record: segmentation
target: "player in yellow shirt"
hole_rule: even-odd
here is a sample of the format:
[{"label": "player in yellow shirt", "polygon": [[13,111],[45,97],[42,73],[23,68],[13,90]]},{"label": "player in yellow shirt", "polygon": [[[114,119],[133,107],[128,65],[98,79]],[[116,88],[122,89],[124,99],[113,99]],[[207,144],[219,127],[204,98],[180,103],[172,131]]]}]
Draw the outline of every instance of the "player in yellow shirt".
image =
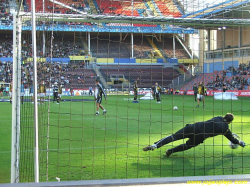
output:
[{"label": "player in yellow shirt", "polygon": [[156,82],[154,88],[154,94],[157,100],[157,103],[161,103],[161,98],[160,97],[162,90],[162,88],[159,84],[158,86],[158,82]]},{"label": "player in yellow shirt", "polygon": [[199,107],[199,103],[202,99],[203,103],[203,107],[205,107],[205,85],[204,87],[203,82],[200,82],[200,84],[198,86],[197,103],[198,104],[197,107]]},{"label": "player in yellow shirt", "polygon": [[9,90],[10,102],[12,105],[12,89],[13,85],[12,87],[13,82],[11,82],[9,86]]},{"label": "player in yellow shirt", "polygon": [[139,102],[137,100],[138,90],[138,85],[139,77],[136,81],[135,79],[134,86],[134,101],[137,102],[135,101]]},{"label": "player in yellow shirt", "polygon": [[41,82],[38,87],[38,91],[40,99],[40,103],[43,104],[44,104],[46,93],[46,87],[44,81],[41,81]]},{"label": "player in yellow shirt", "polygon": [[63,100],[62,99],[62,91],[63,85],[60,83],[58,91],[58,96],[60,101],[65,101]]}]

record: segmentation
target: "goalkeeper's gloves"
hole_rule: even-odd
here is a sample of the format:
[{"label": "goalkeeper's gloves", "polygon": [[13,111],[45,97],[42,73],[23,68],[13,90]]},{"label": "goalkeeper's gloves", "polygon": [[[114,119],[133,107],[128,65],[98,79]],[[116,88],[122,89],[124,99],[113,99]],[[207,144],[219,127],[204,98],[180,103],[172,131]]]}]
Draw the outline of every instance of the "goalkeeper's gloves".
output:
[{"label": "goalkeeper's gloves", "polygon": [[244,141],[240,141],[239,144],[240,146],[244,148],[246,145]]}]

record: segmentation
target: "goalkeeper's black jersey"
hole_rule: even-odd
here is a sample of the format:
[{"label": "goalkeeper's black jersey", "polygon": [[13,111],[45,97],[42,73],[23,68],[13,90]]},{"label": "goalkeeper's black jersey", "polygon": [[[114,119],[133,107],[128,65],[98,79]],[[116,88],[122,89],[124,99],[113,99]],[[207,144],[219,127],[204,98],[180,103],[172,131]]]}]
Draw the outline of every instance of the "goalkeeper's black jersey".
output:
[{"label": "goalkeeper's black jersey", "polygon": [[206,121],[202,122],[198,122],[194,124],[193,123],[194,128],[194,132],[195,134],[199,134],[204,136],[204,139],[211,137],[213,137],[219,135],[223,135],[233,143],[236,144],[240,143],[239,142],[239,140],[235,138],[229,128],[228,124],[222,116],[218,116]]},{"label": "goalkeeper's black jersey", "polygon": [[102,85],[99,83],[96,85],[95,92],[95,98],[103,97],[102,96],[103,94],[106,99],[107,96],[104,90]]}]

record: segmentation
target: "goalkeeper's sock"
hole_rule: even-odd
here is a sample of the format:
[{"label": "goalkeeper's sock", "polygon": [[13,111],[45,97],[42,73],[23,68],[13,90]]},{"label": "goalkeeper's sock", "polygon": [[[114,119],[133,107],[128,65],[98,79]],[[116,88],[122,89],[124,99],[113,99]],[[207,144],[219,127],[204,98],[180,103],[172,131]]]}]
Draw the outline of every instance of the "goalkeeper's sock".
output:
[{"label": "goalkeeper's sock", "polygon": [[157,146],[158,145],[155,144],[151,145],[152,147],[157,148]]}]

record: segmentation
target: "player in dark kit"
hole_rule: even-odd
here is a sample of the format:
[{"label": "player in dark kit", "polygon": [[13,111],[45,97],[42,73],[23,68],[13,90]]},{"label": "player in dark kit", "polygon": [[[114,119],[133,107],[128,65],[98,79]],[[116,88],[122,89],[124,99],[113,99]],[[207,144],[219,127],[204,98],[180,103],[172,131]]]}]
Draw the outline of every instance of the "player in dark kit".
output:
[{"label": "player in dark kit", "polygon": [[71,98],[72,97],[73,97],[74,90],[72,86],[70,89]]},{"label": "player in dark kit", "polygon": [[102,100],[102,95],[104,95],[106,101],[107,96],[104,90],[102,85],[100,83],[98,79],[95,81],[96,85],[95,92],[95,96],[96,106],[97,110],[95,115],[99,115],[99,109],[100,107],[103,111],[103,115],[104,114],[107,112],[101,104]]},{"label": "player in dark kit", "polygon": [[59,99],[58,94],[59,88],[57,82],[54,83],[53,92],[53,104],[56,100],[57,102],[58,105],[59,103]]},{"label": "player in dark kit", "polygon": [[0,84],[0,95],[3,100],[4,85],[5,84]]},{"label": "player in dark kit", "polygon": [[197,98],[198,88],[196,84],[196,82],[193,87],[194,95],[195,101],[197,101]]},{"label": "player in dark kit", "polygon": [[135,79],[134,86],[134,101],[137,101],[138,89],[138,83],[139,77],[136,81]]},{"label": "player in dark kit", "polygon": [[173,153],[187,150],[197,146],[198,145],[204,142],[205,139],[219,135],[223,135],[234,144],[238,144],[242,147],[244,147],[245,143],[236,139],[230,130],[228,126],[233,120],[234,118],[233,114],[229,113],[228,113],[223,117],[221,116],[215,117],[207,121],[203,122],[199,122],[192,124],[187,124],[186,126],[175,133],[156,142],[152,145],[147,146],[143,148],[143,151],[147,151],[152,150],[152,152],[155,148],[159,148],[165,145],[178,140],[182,139],[189,138],[186,142],[185,144],[182,144],[174,148],[166,150],[166,155],[167,157],[171,155]]}]

